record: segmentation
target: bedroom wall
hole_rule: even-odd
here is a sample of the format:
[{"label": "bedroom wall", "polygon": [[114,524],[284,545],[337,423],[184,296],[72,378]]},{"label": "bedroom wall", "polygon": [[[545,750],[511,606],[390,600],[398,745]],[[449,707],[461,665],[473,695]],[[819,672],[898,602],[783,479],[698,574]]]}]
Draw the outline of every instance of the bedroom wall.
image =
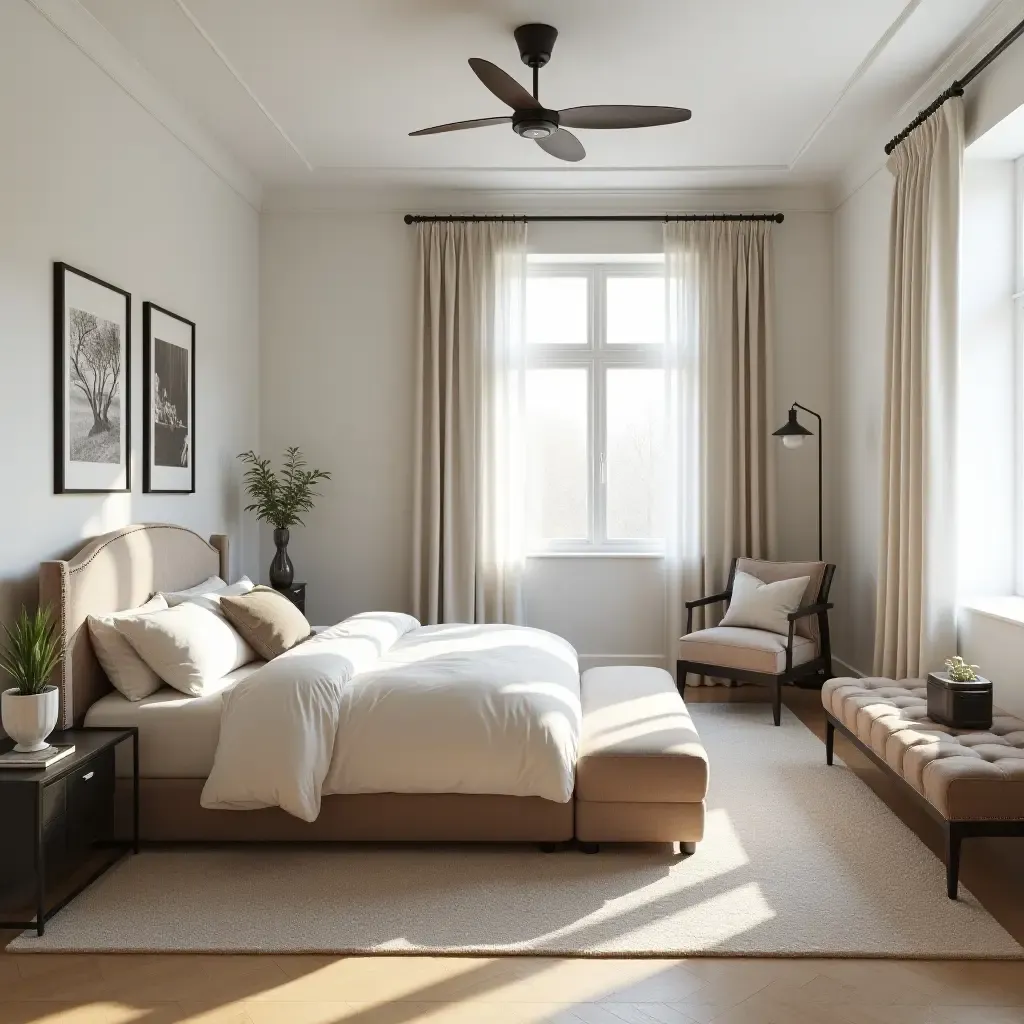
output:
[{"label": "bedroom wall", "polygon": [[[326,622],[372,607],[408,608],[410,586],[414,364],[413,308],[415,257],[413,231],[402,222],[401,209],[465,209],[466,196],[418,203],[348,195],[338,210],[339,197],[309,198],[263,212],[261,242],[262,446],[274,455],[290,444],[301,444],[313,464],[336,472],[304,529],[296,530],[291,548],[299,576],[308,580],[307,605],[311,618]],[[658,661],[664,657],[661,565],[657,558],[531,558],[525,584],[530,623],[565,635],[586,659]],[[777,357],[776,398],[779,424],[793,399],[822,410],[829,402],[831,218],[828,213],[788,211],[785,223],[775,229]],[[816,528],[816,463],[813,444],[777,459],[781,557],[812,555]],[[534,224],[529,232],[531,250],[555,252],[660,252],[660,224]],[[525,208],[523,194],[510,199],[478,197],[476,209]],[[736,208],[767,208],[761,196],[732,196]],[[262,562],[269,562],[273,544],[263,535]],[[689,195],[684,201],[656,200],[676,209],[696,201]],[[624,199],[610,212],[629,212],[630,200]]]},{"label": "bedroom wall", "polygon": [[[86,538],[131,522],[159,520],[185,524],[204,534],[228,531],[234,540],[234,570],[252,572],[258,567],[256,528],[242,512],[234,454],[258,443],[258,212],[30,4],[14,0],[0,4],[0,134],[4,141],[0,172],[0,351],[4,388],[0,411],[3,481],[0,508],[0,621],[9,621],[22,602],[35,603],[38,561],[69,555]],[[60,259],[132,292],[132,383],[133,489],[131,494],[54,496],[52,461],[52,262]],[[148,298],[197,322],[197,494],[189,496],[148,496],[141,493],[141,384],[142,302]]]},{"label": "bedroom wall", "polygon": [[887,291],[887,253],[892,179],[888,171],[881,168],[837,209],[834,216],[834,332],[832,441],[828,452],[834,486],[833,541],[830,557],[838,564],[833,589],[836,609],[832,617],[834,655],[855,671],[868,672],[872,665],[881,496],[881,427]]}]

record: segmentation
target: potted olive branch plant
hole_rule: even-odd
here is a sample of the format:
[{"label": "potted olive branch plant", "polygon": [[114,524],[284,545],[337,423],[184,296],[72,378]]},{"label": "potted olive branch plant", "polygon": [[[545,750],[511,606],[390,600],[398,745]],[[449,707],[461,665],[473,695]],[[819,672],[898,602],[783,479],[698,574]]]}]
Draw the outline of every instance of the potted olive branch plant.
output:
[{"label": "potted olive branch plant", "polygon": [[245,486],[252,503],[246,506],[245,511],[256,513],[257,519],[273,526],[276,552],[269,569],[269,578],[272,586],[281,589],[289,587],[294,580],[294,568],[287,552],[291,528],[297,525],[304,526],[301,515],[314,509],[313,498],[320,495],[315,486],[318,481],[331,479],[331,472],[308,468],[299,446],[286,448],[284,462],[279,476],[272,468],[269,460],[258,456],[251,450],[237,457],[249,467],[244,475]]},{"label": "potted olive branch plant", "polygon": [[929,672],[926,684],[928,717],[933,721],[953,728],[986,730],[992,726],[993,704],[993,690],[991,681],[978,674],[978,665],[968,664],[960,655],[945,659],[945,671]]},{"label": "potted olive branch plant", "polygon": [[3,625],[5,639],[0,645],[0,666],[16,685],[12,688],[5,689],[0,696],[0,718],[5,732],[16,741],[14,751],[25,752],[43,750],[47,747],[46,739],[56,726],[59,709],[59,691],[48,682],[61,658],[62,646],[59,634],[48,607],[30,613],[23,607],[12,628]]}]

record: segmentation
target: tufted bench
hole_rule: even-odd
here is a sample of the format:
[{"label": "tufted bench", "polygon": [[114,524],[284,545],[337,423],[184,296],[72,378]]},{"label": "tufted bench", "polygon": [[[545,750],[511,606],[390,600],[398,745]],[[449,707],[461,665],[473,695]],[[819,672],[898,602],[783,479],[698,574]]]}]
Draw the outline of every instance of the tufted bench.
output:
[{"label": "tufted bench", "polygon": [[582,728],[576,775],[575,808],[575,835],[587,852],[595,852],[601,842],[679,842],[682,853],[692,853],[696,843],[703,837],[709,760],[673,678],[663,669],[639,665],[590,668],[581,676]]},{"label": "tufted bench", "polygon": [[947,894],[956,899],[961,839],[976,836],[1024,836],[1024,720],[996,711],[990,731],[955,730],[927,718],[926,682],[920,679],[895,681],[883,678],[834,678],[823,685],[822,700],[827,717],[826,762],[833,763],[833,742],[836,728],[850,739],[876,763],[904,780],[931,814],[943,824],[946,837]]}]

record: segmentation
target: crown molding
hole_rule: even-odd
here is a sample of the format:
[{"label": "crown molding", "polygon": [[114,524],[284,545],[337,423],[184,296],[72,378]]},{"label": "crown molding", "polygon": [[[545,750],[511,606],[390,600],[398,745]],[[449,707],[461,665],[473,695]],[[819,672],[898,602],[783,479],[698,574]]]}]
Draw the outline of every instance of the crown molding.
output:
[{"label": "crown molding", "polygon": [[262,187],[256,177],[184,111],[115,37],[77,0],[25,0],[55,29],[62,34],[180,143],[255,210],[259,211],[262,204]]},{"label": "crown molding", "polygon": [[981,17],[947,56],[891,116],[877,127],[863,156],[846,167],[833,183],[831,190],[831,206],[837,210],[886,165],[885,144],[908,124],[914,116],[955,80],[965,73],[999,42],[1017,24],[1024,18],[1024,0],[1005,0]]},{"label": "crown molding", "polygon": [[858,83],[863,79],[892,42],[924,0],[909,0],[901,10],[897,17],[875,43],[842,88],[825,115],[797,151],[789,163],[789,169],[793,170],[810,149],[821,133],[834,118],[846,98]]},{"label": "crown molding", "polygon": [[435,212],[440,213],[497,213],[552,214],[619,213],[655,214],[684,211],[819,213],[831,212],[825,185],[791,186],[715,189],[528,189],[514,190],[345,187],[277,187],[265,191],[263,209],[265,213],[395,214]]},{"label": "crown molding", "polygon": [[314,170],[313,165],[278,121],[231,62],[225,53],[210,35],[194,13],[183,0],[173,0],[181,12],[240,87],[249,97],[270,125],[309,171]]}]

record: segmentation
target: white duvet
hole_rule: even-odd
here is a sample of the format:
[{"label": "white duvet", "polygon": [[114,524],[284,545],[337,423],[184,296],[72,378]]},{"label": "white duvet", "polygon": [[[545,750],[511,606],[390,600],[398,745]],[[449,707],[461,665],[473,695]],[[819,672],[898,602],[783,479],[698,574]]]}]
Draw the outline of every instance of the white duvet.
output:
[{"label": "white duvet", "polygon": [[412,617],[395,613],[369,613],[349,618],[276,659],[235,686],[224,698],[219,741],[213,767],[200,799],[203,807],[237,809],[277,806],[307,821],[318,817],[322,795],[388,792],[532,795],[563,803],[572,798],[581,720],[578,665],[575,650],[563,639],[544,631],[518,626],[452,624],[423,627]]}]

